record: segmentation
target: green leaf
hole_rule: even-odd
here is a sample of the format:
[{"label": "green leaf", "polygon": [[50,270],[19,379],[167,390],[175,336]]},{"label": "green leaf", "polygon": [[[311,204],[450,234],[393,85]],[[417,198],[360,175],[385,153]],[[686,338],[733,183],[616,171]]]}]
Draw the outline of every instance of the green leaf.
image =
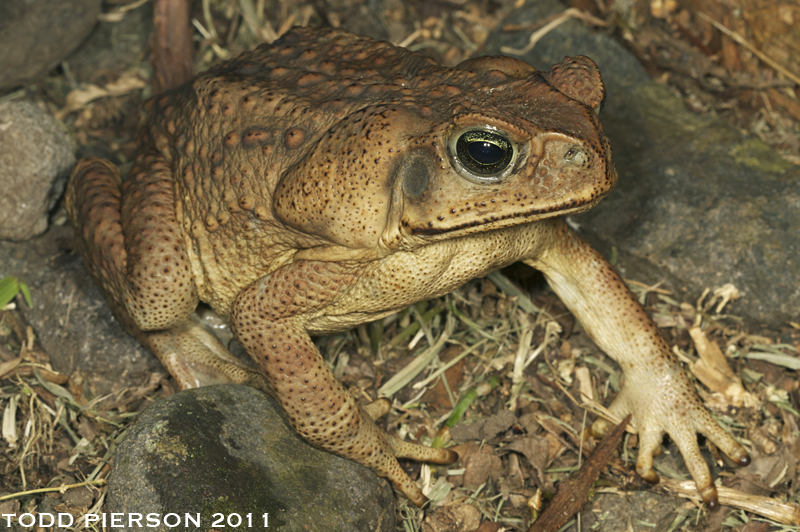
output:
[{"label": "green leaf", "polygon": [[32,308],[32,298],[28,284],[23,281],[18,281],[19,287],[27,304],[29,308]]},{"label": "green leaf", "polygon": [[0,279],[0,309],[4,307],[13,300],[13,299],[19,291],[19,286],[16,278],[11,276]]},{"label": "green leaf", "polygon": [[32,308],[32,299],[28,285],[23,281],[21,281],[13,276],[7,276],[0,280],[0,309],[1,309],[11,302],[18,293],[22,292],[24,298],[28,306]]}]

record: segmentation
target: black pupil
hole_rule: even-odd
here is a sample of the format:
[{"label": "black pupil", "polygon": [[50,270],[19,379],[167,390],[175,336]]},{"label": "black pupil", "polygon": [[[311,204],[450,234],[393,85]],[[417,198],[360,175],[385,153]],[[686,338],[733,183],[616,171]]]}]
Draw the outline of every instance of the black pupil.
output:
[{"label": "black pupil", "polygon": [[484,165],[494,165],[502,159],[504,153],[503,149],[496,145],[486,141],[469,142],[467,149],[471,157],[478,163]]},{"label": "black pupil", "polygon": [[506,170],[512,161],[514,150],[511,144],[505,137],[493,132],[481,130],[463,132],[456,142],[456,149],[458,158],[467,169],[476,174],[484,176],[490,176],[499,174]]}]

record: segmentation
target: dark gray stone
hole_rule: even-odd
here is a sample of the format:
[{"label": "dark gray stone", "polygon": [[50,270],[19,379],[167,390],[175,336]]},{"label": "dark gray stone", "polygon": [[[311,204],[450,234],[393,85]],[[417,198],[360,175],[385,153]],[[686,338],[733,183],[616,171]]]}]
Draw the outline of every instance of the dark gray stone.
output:
[{"label": "dark gray stone", "polygon": [[[304,442],[286,422],[280,406],[265,394],[247,386],[226,385],[205,387],[178,393],[156,403],[143,413],[117,451],[109,482],[107,505],[110,512],[151,514],[200,514],[202,530],[210,530],[215,513],[252,515],[252,527],[242,526],[240,530],[263,530],[263,514],[269,514],[269,530],[296,531],[393,531],[395,523],[394,497],[390,485],[365,467],[314,448]],[[127,526],[115,530],[136,530],[140,528]],[[167,530],[163,527],[146,530]]]},{"label": "dark gray stone", "polygon": [[[107,76],[111,72],[122,72],[135,65],[146,70],[150,68],[148,49],[150,39],[153,32],[153,2],[148,2],[124,14],[120,20],[99,21],[87,39],[66,60],[75,79],[80,83],[103,83],[98,77]],[[139,109],[133,109],[132,114],[137,114]]]},{"label": "dark gray stone", "polygon": [[[745,136],[717,117],[693,114],[669,89],[652,81],[635,57],[610,36],[593,32],[578,21],[569,21],[549,33],[523,59],[545,71],[568,55],[588,55],[599,65],[607,90],[607,103],[600,117],[612,145],[620,180],[616,190],[588,213],[574,217],[591,242],[607,254],[612,246],[620,250],[620,266],[625,276],[650,283],[670,278],[677,287],[688,286],[696,296],[706,287],[713,289],[730,282],[739,288],[743,298],[729,310],[752,320],[776,324],[800,314],[800,240],[800,169],[780,158],[776,152],[757,139]],[[530,23],[565,9],[557,0],[545,0],[528,4],[508,18],[516,24]],[[499,32],[490,37],[485,54],[498,54],[501,46],[524,48],[529,32]]]},{"label": "dark gray stone", "polygon": [[0,90],[8,89],[27,84],[43,76],[55,67],[74,50],[91,31],[101,10],[101,0],[0,0]]},{"label": "dark gray stone", "polygon": [[25,240],[44,232],[47,227],[48,213],[62,193],[68,174],[75,162],[75,142],[67,133],[61,123],[32,103],[23,101],[0,102],[0,191],[0,239]]}]

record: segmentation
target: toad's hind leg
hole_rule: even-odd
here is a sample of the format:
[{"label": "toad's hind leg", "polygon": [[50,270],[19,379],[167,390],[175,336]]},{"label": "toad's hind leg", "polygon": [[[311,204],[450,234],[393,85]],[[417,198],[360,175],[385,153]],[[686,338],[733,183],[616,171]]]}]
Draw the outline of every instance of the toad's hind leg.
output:
[{"label": "toad's hind leg", "polygon": [[103,292],[115,316],[125,329],[153,352],[184,389],[218,382],[241,382],[264,388],[259,374],[240,363],[197,321],[190,318],[198,300],[174,210],[171,179],[166,164],[148,161],[147,168],[136,166],[131,173],[131,180],[123,185],[116,165],[101,159],[84,159],[77,164],[69,180],[66,196],[67,211],[77,234],[77,242],[87,268]]},{"label": "toad's hind leg", "polygon": [[70,178],[66,199],[68,214],[78,234],[79,247],[84,256],[87,268],[116,306],[124,307],[127,320],[122,324],[127,328],[132,326],[141,331],[165,330],[184,322],[198,304],[198,298],[192,278],[182,235],[175,215],[173,181],[167,163],[140,157],[140,162],[131,170],[129,180],[122,184],[117,166],[103,159],[87,159],[78,162]]},{"label": "toad's hind leg", "polygon": [[451,450],[429,448],[391,438],[372,421],[388,410],[388,401],[380,400],[362,409],[331,372],[307,332],[307,317],[328,306],[355,281],[356,276],[335,263],[309,262],[301,261],[284,267],[261,279],[242,292],[234,303],[231,321],[236,337],[261,368],[285,411],[292,426],[308,442],[322,449],[352,460],[372,469],[380,476],[386,477],[414,503],[421,507],[427,500],[419,488],[401,468],[395,457],[400,456],[439,463],[452,463],[458,456]]}]

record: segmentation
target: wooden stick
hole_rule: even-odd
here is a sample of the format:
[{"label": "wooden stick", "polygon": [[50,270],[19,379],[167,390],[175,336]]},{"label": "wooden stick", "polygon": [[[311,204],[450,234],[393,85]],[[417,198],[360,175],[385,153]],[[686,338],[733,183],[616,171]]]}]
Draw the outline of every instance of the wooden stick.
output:
[{"label": "wooden stick", "polygon": [[588,499],[588,493],[597,478],[613,457],[627,425],[631,418],[630,414],[609,433],[597,446],[575,477],[560,483],[557,494],[539,518],[529,527],[528,532],[556,532],[575,514],[584,506]]}]

